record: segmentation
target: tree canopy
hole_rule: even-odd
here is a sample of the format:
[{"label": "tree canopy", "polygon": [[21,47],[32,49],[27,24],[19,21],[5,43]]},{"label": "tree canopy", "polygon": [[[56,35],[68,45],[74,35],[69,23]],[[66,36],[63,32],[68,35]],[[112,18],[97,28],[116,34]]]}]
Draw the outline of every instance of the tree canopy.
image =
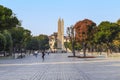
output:
[{"label": "tree canopy", "polygon": [[76,41],[81,43],[83,45],[83,49],[84,57],[86,57],[86,48],[88,43],[92,41],[92,38],[95,36],[93,36],[95,32],[96,28],[96,23],[95,23],[92,21],[88,19],[84,19],[84,20],[77,22],[74,27],[75,29],[75,37]]},{"label": "tree canopy", "polygon": [[49,39],[47,35],[42,35],[42,34],[38,36],[39,44],[39,49],[41,50],[45,50],[49,49]]},{"label": "tree canopy", "polygon": [[92,21],[88,19],[85,19],[76,23],[74,29],[75,27],[75,34],[76,40],[80,42],[84,40],[85,41],[86,41],[92,38],[94,33],[94,29],[96,28],[96,24]]},{"label": "tree canopy", "polygon": [[105,22],[101,22],[98,26],[98,30],[95,36],[96,40],[96,42],[109,43],[111,43],[113,41],[120,31],[120,26],[118,24],[109,22],[107,21],[103,21]]},{"label": "tree canopy", "polygon": [[27,45],[27,49],[30,50],[42,50],[40,51],[49,49],[49,39],[47,35],[45,35],[41,34],[41,35],[33,37],[31,37],[30,41],[28,41]]},{"label": "tree canopy", "polygon": [[17,27],[15,26],[20,25],[20,23],[16,16],[15,15],[12,11],[12,10],[8,8],[1,5],[0,6],[0,31],[6,29],[11,29],[13,27]]},{"label": "tree canopy", "polygon": [[9,52],[11,54],[9,55],[13,55],[11,53],[13,47],[13,43],[11,34],[8,30],[4,30],[3,32],[4,38],[5,36],[6,42],[5,51]]}]

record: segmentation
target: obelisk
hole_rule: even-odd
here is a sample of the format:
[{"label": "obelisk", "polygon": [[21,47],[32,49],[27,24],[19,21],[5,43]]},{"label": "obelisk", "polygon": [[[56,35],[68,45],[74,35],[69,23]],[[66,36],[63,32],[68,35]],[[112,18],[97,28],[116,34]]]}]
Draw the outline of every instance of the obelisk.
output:
[{"label": "obelisk", "polygon": [[57,52],[62,52],[64,49],[64,20],[62,18],[62,21],[59,17],[58,24],[58,30],[57,43]]}]

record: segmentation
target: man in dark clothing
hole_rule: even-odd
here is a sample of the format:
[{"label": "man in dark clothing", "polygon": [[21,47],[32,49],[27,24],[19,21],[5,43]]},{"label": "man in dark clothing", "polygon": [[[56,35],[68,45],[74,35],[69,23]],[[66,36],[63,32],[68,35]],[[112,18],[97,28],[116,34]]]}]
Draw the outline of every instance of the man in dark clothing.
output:
[{"label": "man in dark clothing", "polygon": [[45,52],[43,50],[42,52],[42,58],[44,62],[44,60]]}]

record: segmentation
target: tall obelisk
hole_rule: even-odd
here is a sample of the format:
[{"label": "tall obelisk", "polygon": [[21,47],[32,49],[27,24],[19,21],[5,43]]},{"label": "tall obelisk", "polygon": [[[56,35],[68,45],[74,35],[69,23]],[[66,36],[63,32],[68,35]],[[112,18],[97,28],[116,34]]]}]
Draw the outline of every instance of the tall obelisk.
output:
[{"label": "tall obelisk", "polygon": [[62,52],[64,49],[64,20],[62,18],[62,21],[59,17],[58,24],[58,30],[57,43],[57,52]]}]

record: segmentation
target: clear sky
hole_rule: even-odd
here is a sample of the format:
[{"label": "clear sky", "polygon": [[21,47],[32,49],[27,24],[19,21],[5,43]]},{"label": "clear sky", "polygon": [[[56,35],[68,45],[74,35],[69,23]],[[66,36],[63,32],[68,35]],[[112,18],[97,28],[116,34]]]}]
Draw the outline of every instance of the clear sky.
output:
[{"label": "clear sky", "polygon": [[19,20],[22,20],[22,27],[26,28],[24,29],[29,29],[32,33],[34,35],[45,34],[50,35],[54,32],[57,32],[57,23],[59,18],[63,18],[64,20],[64,27],[65,27],[64,31],[66,35],[66,28],[72,25],[73,25],[80,20],[86,19],[86,18],[91,20],[95,22],[98,25],[100,22],[104,21],[108,21],[115,22],[120,18],[120,0],[0,0],[0,5],[2,5],[11,9],[15,13]]}]

